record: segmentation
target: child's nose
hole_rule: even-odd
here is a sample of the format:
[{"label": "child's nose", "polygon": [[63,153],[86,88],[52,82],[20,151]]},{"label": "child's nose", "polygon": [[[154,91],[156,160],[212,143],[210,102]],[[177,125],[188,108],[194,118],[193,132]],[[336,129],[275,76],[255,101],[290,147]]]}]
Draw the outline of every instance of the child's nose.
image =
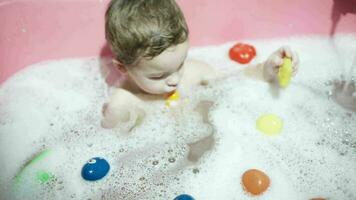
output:
[{"label": "child's nose", "polygon": [[169,86],[177,86],[179,81],[179,77],[178,73],[174,73],[176,74],[173,74],[169,77],[168,78],[166,81],[166,84]]}]

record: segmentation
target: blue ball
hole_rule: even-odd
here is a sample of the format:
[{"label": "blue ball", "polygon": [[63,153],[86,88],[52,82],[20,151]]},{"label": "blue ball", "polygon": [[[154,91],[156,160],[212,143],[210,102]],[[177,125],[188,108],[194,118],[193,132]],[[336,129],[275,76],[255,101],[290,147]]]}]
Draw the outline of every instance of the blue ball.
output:
[{"label": "blue ball", "polygon": [[83,166],[81,174],[83,178],[84,179],[88,181],[94,181],[102,179],[109,171],[110,170],[110,166],[108,162],[104,159],[99,157],[95,157],[91,159]]},{"label": "blue ball", "polygon": [[191,196],[186,194],[183,194],[178,196],[173,200],[193,200],[195,199]]}]

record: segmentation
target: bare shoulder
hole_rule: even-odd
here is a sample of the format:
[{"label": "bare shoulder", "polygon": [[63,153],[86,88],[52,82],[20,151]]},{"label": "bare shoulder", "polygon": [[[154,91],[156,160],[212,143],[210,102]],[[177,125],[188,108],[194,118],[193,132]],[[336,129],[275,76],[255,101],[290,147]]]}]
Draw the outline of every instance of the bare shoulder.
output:
[{"label": "bare shoulder", "polygon": [[112,105],[110,106],[121,105],[132,105],[139,104],[143,101],[135,95],[129,91],[125,89],[121,88],[116,88],[111,91],[111,92],[108,103]]},{"label": "bare shoulder", "polygon": [[108,101],[104,104],[102,109],[103,117],[101,124],[103,128],[113,128],[120,123],[126,123],[130,122],[130,119],[134,118],[131,124],[126,125],[127,130],[131,130],[136,124],[137,126],[136,119],[144,115],[144,111],[139,108],[142,102],[139,98],[129,91],[121,88],[116,88],[111,91],[111,94]]},{"label": "bare shoulder", "polygon": [[216,70],[213,68],[208,64],[202,61],[193,59],[190,59],[185,61],[185,69],[183,77],[181,81],[181,85],[185,88],[189,88],[195,85],[200,85],[205,84],[206,80],[208,80],[216,74]]}]

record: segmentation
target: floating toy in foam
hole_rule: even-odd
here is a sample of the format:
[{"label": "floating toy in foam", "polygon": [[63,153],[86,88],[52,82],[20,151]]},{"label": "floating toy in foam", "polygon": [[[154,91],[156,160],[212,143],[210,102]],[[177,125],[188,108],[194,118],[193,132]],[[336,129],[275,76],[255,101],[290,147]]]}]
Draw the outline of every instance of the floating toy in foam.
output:
[{"label": "floating toy in foam", "polygon": [[54,178],[54,176],[51,172],[40,170],[42,171],[38,171],[36,174],[36,178],[39,182],[43,183],[47,183],[48,182]]},{"label": "floating toy in foam", "polygon": [[293,70],[292,67],[292,60],[290,58],[286,57],[284,58],[283,59],[283,64],[280,66],[278,74],[278,78],[280,86],[284,88],[287,87],[291,79]]},{"label": "floating toy in foam", "polygon": [[251,45],[242,43],[238,43],[232,47],[229,52],[229,58],[241,64],[246,64],[250,62],[256,55],[256,51],[254,47]]},{"label": "floating toy in foam", "polygon": [[195,199],[191,196],[186,194],[183,194],[178,196],[173,200],[193,200]]},{"label": "floating toy in foam", "polygon": [[259,170],[255,169],[250,169],[243,174],[242,179],[242,183],[245,190],[250,193],[254,195],[259,195],[266,191],[270,184],[270,180],[268,176],[263,172]]},{"label": "floating toy in foam", "polygon": [[84,179],[88,181],[94,181],[102,179],[105,175],[106,176],[110,169],[110,166],[108,162],[103,158],[97,157],[93,157],[95,158],[92,158],[83,166],[81,174],[83,178]]},{"label": "floating toy in foam", "polygon": [[262,115],[257,119],[256,126],[258,130],[267,135],[271,136],[279,134],[281,131],[283,126],[283,122],[280,117],[277,116],[273,114],[266,114]]},{"label": "floating toy in foam", "polygon": [[33,159],[28,162],[15,177],[15,184],[17,185],[21,183],[24,179],[25,175],[28,179],[28,177],[36,182],[42,183],[46,183],[54,179],[55,176],[50,172],[42,169],[40,171],[39,169],[34,172],[30,170],[32,167],[36,165],[40,162],[47,158],[51,151],[49,150],[45,150],[41,152],[33,157]]},{"label": "floating toy in foam", "polygon": [[167,98],[166,99],[166,105],[169,107],[177,105],[178,102],[180,98],[180,93],[177,91],[172,92],[174,93],[169,94]]}]

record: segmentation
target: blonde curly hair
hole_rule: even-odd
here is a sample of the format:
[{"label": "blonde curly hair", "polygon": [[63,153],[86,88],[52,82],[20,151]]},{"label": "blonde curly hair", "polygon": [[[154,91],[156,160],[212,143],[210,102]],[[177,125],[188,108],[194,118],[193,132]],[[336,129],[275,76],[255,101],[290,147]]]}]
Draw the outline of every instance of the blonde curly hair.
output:
[{"label": "blonde curly hair", "polygon": [[174,0],[112,0],[106,12],[105,21],[105,26],[106,38],[114,55],[118,61],[125,65],[131,65],[143,57],[146,58],[152,58],[158,55],[166,49],[172,46],[182,43],[188,39],[188,28],[184,16],[179,7]]}]

